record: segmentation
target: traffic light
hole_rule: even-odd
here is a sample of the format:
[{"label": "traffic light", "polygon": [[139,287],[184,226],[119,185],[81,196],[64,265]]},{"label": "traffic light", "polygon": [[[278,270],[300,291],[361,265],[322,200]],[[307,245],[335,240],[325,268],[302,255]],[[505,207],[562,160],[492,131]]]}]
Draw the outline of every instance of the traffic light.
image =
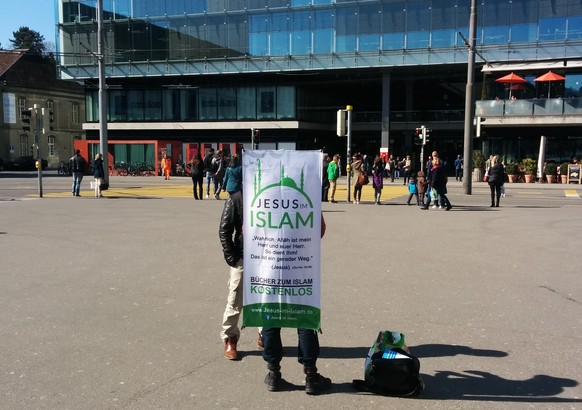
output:
[{"label": "traffic light", "polygon": [[41,118],[42,122],[41,126],[42,130],[42,134],[47,134],[54,129],[52,125],[54,121],[53,112],[51,111],[47,108],[43,108],[41,109],[42,113],[42,117]]},{"label": "traffic light", "polygon": [[426,142],[430,141],[428,139],[430,135],[430,131],[432,130],[425,128],[427,127],[423,127],[423,140]]},{"label": "traffic light", "polygon": [[257,144],[258,145],[260,141],[260,130],[256,129],[254,129],[254,138],[255,144]]},{"label": "traffic light", "polygon": [[415,137],[418,137],[416,138],[422,139],[423,137],[422,132],[422,128],[419,127],[415,129]]},{"label": "traffic light", "polygon": [[22,129],[27,132],[31,132],[33,128],[34,121],[33,114],[34,110],[30,108],[26,110],[22,110],[21,113]]}]

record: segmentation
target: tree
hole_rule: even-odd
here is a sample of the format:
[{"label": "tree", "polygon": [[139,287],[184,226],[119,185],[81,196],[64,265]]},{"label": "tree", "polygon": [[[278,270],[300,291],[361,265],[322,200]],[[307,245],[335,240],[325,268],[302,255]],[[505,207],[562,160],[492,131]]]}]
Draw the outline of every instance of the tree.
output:
[{"label": "tree", "polygon": [[45,40],[43,35],[36,31],[32,30],[25,26],[21,26],[18,31],[13,32],[13,37],[15,38],[8,40],[11,42],[14,49],[28,49],[30,53],[38,55],[43,55],[45,51],[46,47],[44,43]]}]

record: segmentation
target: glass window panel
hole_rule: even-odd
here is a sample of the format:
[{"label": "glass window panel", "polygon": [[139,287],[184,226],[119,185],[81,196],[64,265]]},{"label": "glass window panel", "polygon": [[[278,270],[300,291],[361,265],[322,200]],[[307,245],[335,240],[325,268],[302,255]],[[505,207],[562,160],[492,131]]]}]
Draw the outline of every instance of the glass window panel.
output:
[{"label": "glass window panel", "polygon": [[128,153],[127,144],[114,144],[114,157],[115,163],[128,162]]},{"label": "glass window panel", "polygon": [[513,42],[535,42],[537,39],[537,24],[517,24],[511,26],[510,30],[510,36],[511,34],[510,41]]},{"label": "glass window panel", "polygon": [[336,1],[332,0],[313,0],[313,4],[315,5],[326,4],[332,4]]},{"label": "glass window panel", "polygon": [[249,50],[251,55],[260,56],[267,55],[268,45],[268,35],[265,33],[257,33],[253,34],[250,34],[249,43]]},{"label": "glass window panel", "polygon": [[20,137],[20,156],[26,156],[30,155],[28,143],[28,136],[25,134],[21,134]]},{"label": "glass window panel", "polygon": [[287,13],[273,13],[271,16],[271,30],[272,32],[279,31],[288,31],[290,27],[289,28],[290,23],[289,18]]},{"label": "glass window panel", "polygon": [[[253,9],[260,9],[264,10],[267,5],[268,0],[248,0],[248,9],[252,10]],[[211,1],[213,0],[209,0],[207,1]]]},{"label": "glass window panel", "polygon": [[219,17],[211,17],[207,18],[207,23],[206,27],[207,31],[206,39],[211,45],[208,51],[208,57],[221,57],[228,54],[226,49],[227,35],[227,27],[225,23],[225,19],[224,15]]},{"label": "glass window panel", "polygon": [[582,97],[582,74],[567,74],[565,82],[565,96],[572,98],[578,98]]},{"label": "glass window panel", "polygon": [[160,91],[156,90],[148,90],[144,92],[145,118],[146,121],[158,121],[162,119],[162,115],[161,111],[162,107],[162,95]]},{"label": "glass window panel", "polygon": [[421,32],[408,32],[406,39],[406,48],[428,48],[429,44],[429,31],[423,31]]},{"label": "glass window panel", "polygon": [[227,0],[227,10],[230,11],[237,11],[244,10],[246,7],[246,0]]},{"label": "glass window panel", "polygon": [[431,36],[431,47],[435,48],[442,47],[451,47],[455,45],[456,41],[457,31],[454,29],[445,29],[441,30],[436,30],[432,31]]},{"label": "glass window panel", "polygon": [[55,136],[51,136],[53,135],[49,136],[48,136],[47,140],[48,146],[48,156],[50,157],[55,156]]},{"label": "glass window panel", "polygon": [[288,32],[272,32],[270,38],[270,55],[280,56],[290,54],[290,39],[289,41],[290,36]]},{"label": "glass window panel", "polygon": [[247,42],[248,34],[247,30],[246,17],[243,15],[230,15],[230,13],[227,17],[227,34],[228,48],[238,53],[243,54],[248,52],[248,48]]},{"label": "glass window panel", "polygon": [[567,38],[570,39],[577,39],[582,38],[582,17],[570,17],[568,20],[568,27]]},{"label": "glass window panel", "polygon": [[197,109],[198,94],[197,90],[187,90],[180,90],[180,111],[181,119],[186,120],[198,120]]},{"label": "glass window panel", "polygon": [[207,120],[217,120],[217,93],[215,88],[203,88],[199,90],[199,108],[200,120],[204,121]]},{"label": "glass window panel", "polygon": [[311,45],[311,32],[307,30],[301,31],[294,31],[292,35],[291,54],[299,55],[302,54],[308,54],[312,52]]},{"label": "glass window panel", "polygon": [[249,19],[250,19],[249,30],[250,33],[258,33],[267,32],[268,30],[268,19],[263,15],[251,15]]},{"label": "glass window panel", "polygon": [[509,24],[510,16],[510,2],[507,0],[489,0],[483,3],[482,9],[478,11],[480,11],[482,15],[482,21],[484,26],[505,25]]},{"label": "glass window panel", "polygon": [[568,0],[539,0],[539,19],[549,18],[568,15]]},{"label": "glass window panel", "polygon": [[314,45],[313,43],[314,53],[320,54],[331,53],[333,50],[333,31],[330,27],[330,29],[322,29],[314,30],[313,35]]},{"label": "glass window panel", "polygon": [[511,16],[510,20],[512,24],[537,23],[538,0],[511,0]]},{"label": "glass window panel", "polygon": [[232,87],[226,88],[218,88],[217,92],[218,94],[218,120],[232,120],[236,119],[236,113],[237,101],[236,88]]},{"label": "glass window panel", "polygon": [[359,36],[359,40],[358,47],[359,51],[374,51],[380,49],[380,38],[378,34],[364,34]]},{"label": "glass window panel", "polygon": [[125,93],[126,92],[114,90],[109,92],[109,119],[112,121],[127,121],[127,99]]},{"label": "glass window panel", "polygon": [[336,20],[336,29],[338,36],[355,35],[357,32],[357,8],[353,7],[348,7],[346,8],[337,9]]},{"label": "glass window panel", "polygon": [[277,88],[277,119],[291,119],[295,118],[295,87],[291,86],[281,86]]},{"label": "glass window panel", "polygon": [[129,146],[129,158],[130,162],[138,163],[140,162],[144,162],[145,156],[145,151],[144,144],[128,144]]},{"label": "glass window panel", "polygon": [[253,87],[239,87],[237,90],[237,118],[240,120],[252,120],[256,119],[256,89]]},{"label": "glass window panel", "polygon": [[144,112],[143,91],[135,90],[131,90],[127,92],[128,114],[128,120],[133,121],[137,120],[141,122],[144,118]]},{"label": "glass window panel", "polygon": [[301,12],[292,12],[292,26],[293,30],[303,30],[311,28],[311,11],[303,11]]},{"label": "glass window panel", "polygon": [[257,119],[275,119],[275,87],[259,87],[258,90],[257,111],[258,113]]},{"label": "glass window panel", "polygon": [[553,18],[541,19],[539,22],[539,41],[552,41],[561,40],[565,39],[566,35],[566,18],[560,18]]},{"label": "glass window panel", "polygon": [[360,8],[357,16],[358,20],[358,34],[373,34],[379,37],[381,15],[379,6],[374,6],[372,7],[368,6],[366,7],[362,7]]},{"label": "glass window panel", "polygon": [[405,25],[403,5],[399,3],[394,3],[392,4],[384,4],[382,10],[382,14],[381,29],[383,33],[400,33],[404,32],[405,28],[404,23]]},{"label": "glass window panel", "polygon": [[320,11],[315,11],[314,16],[314,29],[330,28],[334,27],[333,26],[333,14],[331,10],[318,10]]},{"label": "glass window panel", "polygon": [[391,50],[402,49],[404,46],[404,33],[389,33],[387,34],[383,34],[382,39],[382,50]]},{"label": "glass window panel", "polygon": [[456,18],[457,12],[456,1],[446,0],[432,0],[431,19],[431,29],[434,30],[450,29],[454,30],[456,26]]},{"label": "glass window panel", "polygon": [[482,40],[484,44],[500,44],[508,42],[509,30],[509,26],[491,26],[483,28],[483,38]]},{"label": "glass window panel", "polygon": [[354,35],[347,35],[343,36],[337,36],[336,39],[336,51],[339,52],[352,52],[357,49],[356,48],[356,36]]},{"label": "glass window panel", "polygon": [[175,120],[179,119],[179,90],[164,90],[162,95],[163,99],[163,120]]},{"label": "glass window panel", "polygon": [[309,5],[311,4],[311,0],[291,0],[291,6],[304,6]]}]

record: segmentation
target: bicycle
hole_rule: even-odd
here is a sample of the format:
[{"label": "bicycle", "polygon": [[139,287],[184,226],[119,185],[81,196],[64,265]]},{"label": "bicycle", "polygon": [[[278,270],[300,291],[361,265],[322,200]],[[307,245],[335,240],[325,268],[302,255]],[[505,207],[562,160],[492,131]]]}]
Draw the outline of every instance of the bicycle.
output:
[{"label": "bicycle", "polygon": [[70,166],[70,164],[64,162],[60,162],[58,168],[58,175],[61,176],[72,176],[72,172]]}]

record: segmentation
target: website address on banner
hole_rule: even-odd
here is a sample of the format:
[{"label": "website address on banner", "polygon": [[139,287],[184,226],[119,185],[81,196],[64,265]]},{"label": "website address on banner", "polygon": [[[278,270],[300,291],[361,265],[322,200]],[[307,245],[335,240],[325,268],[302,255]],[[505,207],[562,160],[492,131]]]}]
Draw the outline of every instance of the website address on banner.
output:
[{"label": "website address on banner", "polygon": [[287,309],[275,308],[259,307],[257,308],[251,308],[251,312],[256,313],[263,313],[274,314],[279,315],[280,314],[303,315],[310,315],[314,314],[314,311],[309,309]]}]

